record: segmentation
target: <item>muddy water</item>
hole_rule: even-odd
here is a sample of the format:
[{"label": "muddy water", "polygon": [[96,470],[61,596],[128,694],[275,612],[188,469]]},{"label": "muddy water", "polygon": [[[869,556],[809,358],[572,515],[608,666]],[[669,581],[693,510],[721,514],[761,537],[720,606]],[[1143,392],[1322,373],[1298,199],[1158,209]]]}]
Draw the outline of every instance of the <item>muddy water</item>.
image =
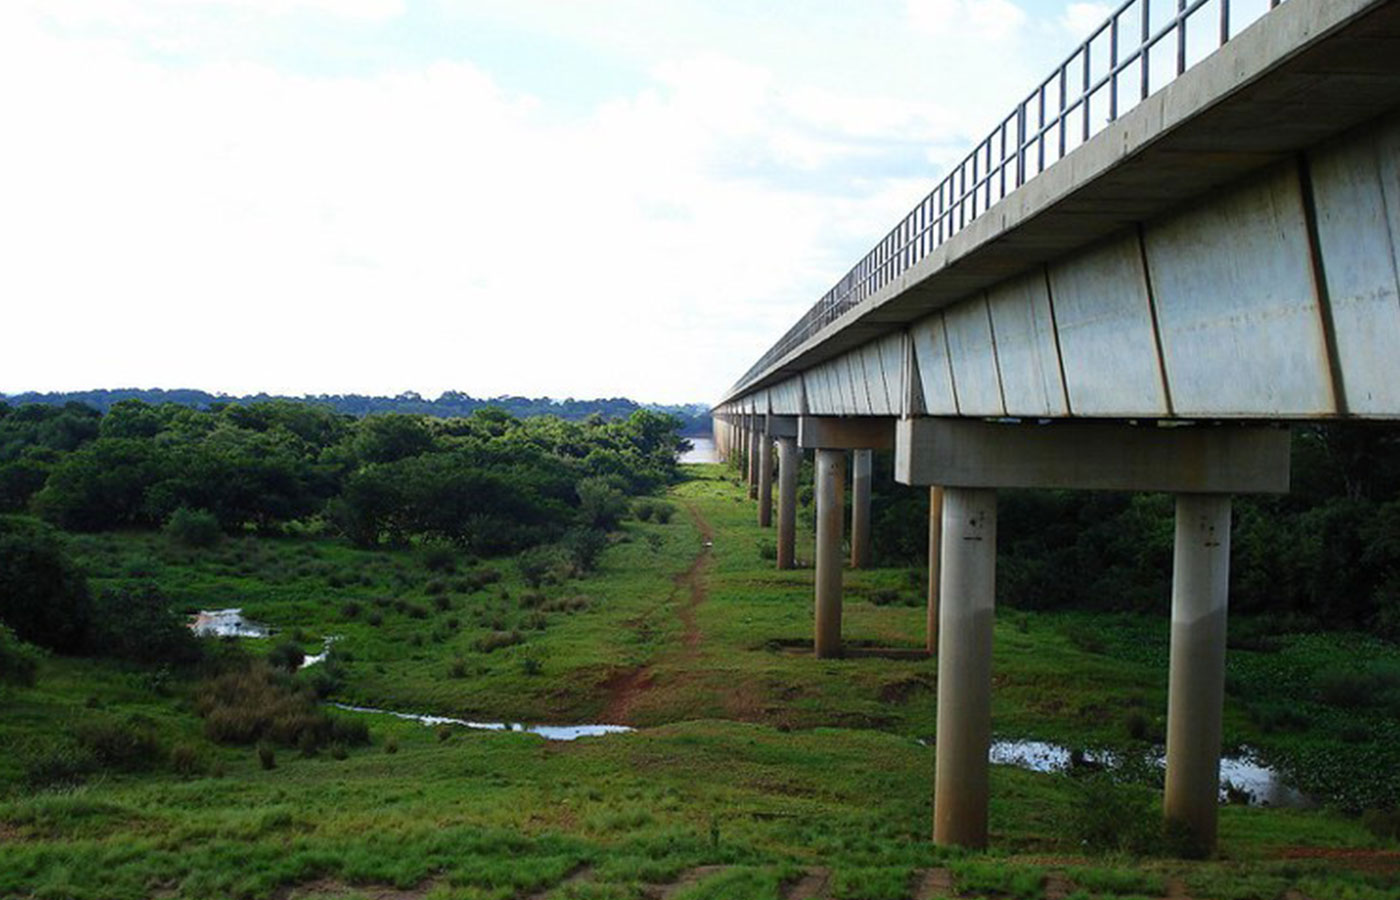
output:
[{"label": "muddy water", "polygon": [[593,737],[634,731],[629,726],[598,724],[570,725],[527,725],[520,723],[496,722],[482,722],[435,715],[410,713],[337,703],[329,703],[332,707],[348,711],[370,714],[385,715],[421,723],[428,726],[447,725],[477,730],[517,732],[535,734],[548,740],[569,741],[584,737]]},{"label": "muddy water", "polygon": [[[1220,798],[1224,803],[1233,795],[1244,798],[1250,805],[1303,808],[1313,805],[1308,797],[1285,783],[1279,773],[1259,762],[1252,752],[1246,751],[1242,756],[1222,757],[1220,764]],[[997,741],[992,744],[989,758],[993,764],[1011,765],[1039,772],[1068,772],[1072,766],[1072,752],[1066,747],[1043,741],[1022,740],[1018,741]],[[1082,765],[1112,769],[1123,762],[1114,753],[1089,751],[1082,755]],[[1159,769],[1165,769],[1164,754],[1155,752],[1150,761]]]},{"label": "muddy water", "polygon": [[198,636],[264,638],[271,634],[271,628],[244,618],[240,607],[216,610],[202,610],[191,617],[189,627]]}]

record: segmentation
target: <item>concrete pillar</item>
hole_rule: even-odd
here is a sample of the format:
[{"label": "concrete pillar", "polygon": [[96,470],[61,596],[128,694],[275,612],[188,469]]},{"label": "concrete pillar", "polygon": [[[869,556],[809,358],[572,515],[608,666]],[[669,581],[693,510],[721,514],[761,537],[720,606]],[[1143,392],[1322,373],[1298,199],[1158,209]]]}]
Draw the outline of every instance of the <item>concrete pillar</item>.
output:
[{"label": "concrete pillar", "polygon": [[747,457],[748,473],[748,492],[750,499],[756,499],[758,495],[759,466],[760,430],[755,423],[750,428],[748,434],[748,453]]},{"label": "concrete pillar", "polygon": [[939,486],[930,486],[928,561],[927,615],[926,624],[926,648],[929,653],[936,654],[938,649],[940,594],[941,585],[940,581],[943,525],[943,488]]},{"label": "concrete pillar", "polygon": [[851,563],[852,568],[866,568],[870,565],[871,493],[871,476],[873,464],[873,451],[868,449],[853,450],[852,463]]},{"label": "concrete pillar", "polygon": [[842,579],[842,556],[841,551],[844,514],[845,450],[817,449],[815,481],[817,526],[816,530],[815,621],[814,651],[818,658],[839,656],[841,651]]},{"label": "concrete pillar", "polygon": [[1164,813],[1167,819],[1185,825],[1203,852],[1214,850],[1216,840],[1219,773],[1224,688],[1230,545],[1231,498],[1224,494],[1179,494],[1176,501],[1166,771]]},{"label": "concrete pillar", "polygon": [[758,460],[758,522],[761,527],[772,527],[773,496],[772,474],[773,466],[772,452],[773,446],[772,438],[765,433],[761,433]]},{"label": "concrete pillar", "polygon": [[991,730],[991,677],[996,555],[996,491],[978,488],[946,488],[943,528],[948,540],[943,544],[941,570],[942,581],[938,658],[936,758],[934,797],[934,842],[980,849],[987,844],[989,754]]},{"label": "concrete pillar", "polygon": [[778,460],[779,480],[778,503],[777,569],[792,569],[795,565],[795,550],[798,470],[800,465],[800,457],[795,437],[779,437],[778,442]]}]

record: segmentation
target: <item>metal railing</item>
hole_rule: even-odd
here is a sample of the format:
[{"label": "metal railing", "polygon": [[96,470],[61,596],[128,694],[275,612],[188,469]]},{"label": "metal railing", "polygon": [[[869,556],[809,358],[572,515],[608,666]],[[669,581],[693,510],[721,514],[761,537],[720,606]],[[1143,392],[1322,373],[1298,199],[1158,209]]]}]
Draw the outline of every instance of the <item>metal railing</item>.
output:
[{"label": "metal railing", "polygon": [[906,271],[994,205],[1181,74],[1284,0],[1126,0],[1004,119],[950,173],[730,388],[735,395],[774,363]]}]

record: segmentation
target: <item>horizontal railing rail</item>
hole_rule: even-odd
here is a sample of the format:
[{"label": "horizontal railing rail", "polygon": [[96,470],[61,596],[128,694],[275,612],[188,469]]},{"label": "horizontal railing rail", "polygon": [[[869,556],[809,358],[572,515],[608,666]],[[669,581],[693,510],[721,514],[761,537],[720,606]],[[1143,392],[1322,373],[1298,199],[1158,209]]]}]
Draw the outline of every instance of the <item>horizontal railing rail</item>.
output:
[{"label": "horizontal railing rail", "polygon": [[782,358],[909,269],[991,207],[1062,158],[1233,37],[1284,0],[1126,0],[966,156],[942,181],[779,339],[731,388],[730,395],[738,394]]}]

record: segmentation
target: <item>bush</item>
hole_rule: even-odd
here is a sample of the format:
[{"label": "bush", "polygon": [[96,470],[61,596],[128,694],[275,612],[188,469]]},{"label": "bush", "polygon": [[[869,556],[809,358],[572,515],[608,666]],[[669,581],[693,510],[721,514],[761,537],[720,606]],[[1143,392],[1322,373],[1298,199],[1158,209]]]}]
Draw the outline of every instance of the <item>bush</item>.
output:
[{"label": "bush", "polygon": [[19,754],[23,783],[32,790],[79,785],[99,767],[91,751],[68,739],[56,740],[51,739],[32,742],[21,747]]},{"label": "bush", "polygon": [[1160,819],[1154,809],[1152,793],[1143,787],[1117,784],[1107,774],[1096,774],[1077,780],[1078,791],[1069,821],[1070,833],[1087,849],[1102,852],[1124,852],[1134,854],[1144,854],[1159,848],[1161,843]]},{"label": "bush", "polygon": [[169,663],[177,665],[197,662],[202,656],[200,644],[181,615],[174,612],[168,600],[152,582],[138,582],[110,587],[103,591],[93,605],[90,641],[94,651],[103,655],[145,664]]},{"label": "bush", "polygon": [[776,560],[777,556],[777,545],[775,541],[765,538],[759,538],[755,544],[758,558],[762,561],[769,561]]},{"label": "bush", "polygon": [[560,544],[572,563],[575,570],[579,572],[590,572],[594,570],[603,551],[608,545],[607,535],[599,530],[588,528],[574,528],[566,533]]},{"label": "bush", "polygon": [[655,511],[655,503],[653,499],[649,498],[641,498],[633,502],[632,507],[632,512],[635,518],[642,522],[650,521]]},{"label": "bush", "polygon": [[34,686],[41,653],[37,648],[24,643],[4,624],[0,624],[0,684],[8,684],[27,687]]},{"label": "bush", "polygon": [[164,761],[167,756],[151,722],[143,717],[131,716],[124,719],[105,717],[87,718],[71,730],[79,745],[86,749],[100,767],[121,771],[148,771]]},{"label": "bush", "polygon": [[170,754],[170,763],[172,771],[183,776],[192,776],[198,774],[204,769],[199,751],[195,745],[188,743],[180,743],[172,747]]},{"label": "bush", "polygon": [[162,530],[164,534],[172,543],[189,548],[207,548],[216,545],[224,535],[217,519],[211,512],[200,509],[192,509],[182,506],[169,515]]},{"label": "bush", "polygon": [[531,588],[537,588],[546,583],[560,583],[574,573],[574,565],[561,548],[552,546],[532,548],[521,553],[515,561],[523,579]]},{"label": "bush", "polygon": [[457,571],[458,559],[458,552],[452,545],[445,543],[431,543],[423,546],[420,552],[420,560],[425,569],[430,571],[448,574],[453,574]]},{"label": "bush", "polygon": [[385,754],[397,754],[399,747],[397,737],[393,735],[390,735],[385,738],[383,746]]},{"label": "bush", "polygon": [[667,502],[658,502],[655,508],[654,516],[656,521],[661,524],[667,524],[672,518],[676,510],[674,505]]},{"label": "bush", "polygon": [[305,654],[302,648],[294,641],[282,641],[269,650],[267,657],[268,664],[275,668],[290,672],[295,672],[302,666],[305,660]]},{"label": "bush", "polygon": [[275,749],[269,742],[259,742],[256,747],[256,751],[261,767],[265,770],[270,770],[275,769],[276,765],[275,754]]},{"label": "bush", "polygon": [[479,639],[476,643],[476,648],[483,653],[490,653],[498,649],[523,643],[523,638],[518,630],[509,631],[495,631]]},{"label": "bush", "polygon": [[0,618],[20,640],[63,653],[76,653],[86,649],[91,616],[91,603],[86,580],[71,559],[58,532],[36,520],[13,516],[0,516]]},{"label": "bush", "polygon": [[205,719],[205,732],[210,739],[223,743],[246,744],[258,742],[281,746],[318,747],[336,739],[349,745],[368,742],[368,728],[356,720],[331,719],[318,705],[314,691],[297,685],[289,676],[278,672],[264,662],[253,662],[239,668],[231,669],[202,683],[196,691],[196,711]]},{"label": "bush", "polygon": [[615,528],[618,522],[627,511],[628,506],[626,497],[621,486],[616,479],[604,476],[596,476],[583,479],[578,483],[576,490],[580,503],[580,512],[583,523],[592,527],[607,530]]}]

